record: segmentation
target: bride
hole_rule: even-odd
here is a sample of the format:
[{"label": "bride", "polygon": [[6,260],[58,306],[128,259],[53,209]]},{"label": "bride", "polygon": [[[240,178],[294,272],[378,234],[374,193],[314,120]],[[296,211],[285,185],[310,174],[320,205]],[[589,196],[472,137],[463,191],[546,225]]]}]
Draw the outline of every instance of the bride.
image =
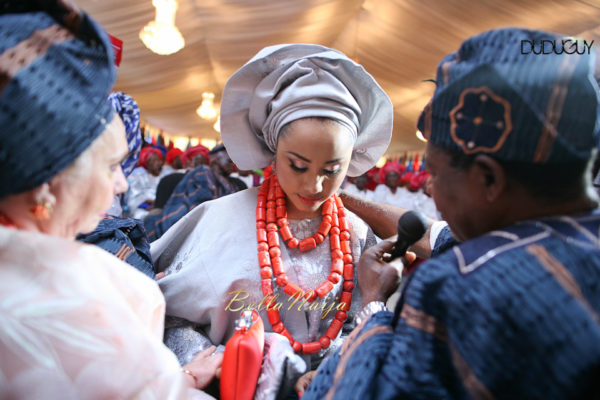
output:
[{"label": "bride", "polygon": [[392,104],[385,93],[364,69],[341,53],[319,45],[294,44],[266,47],[231,77],[225,87],[222,99],[221,134],[228,152],[239,169],[247,170],[273,166],[273,174],[258,188],[252,188],[199,205],[151,245],[157,271],[166,271],[166,276],[159,283],[167,302],[168,323],[165,341],[183,363],[205,347],[226,343],[234,331],[234,322],[244,309],[255,308],[260,312],[267,332],[277,332],[283,350],[300,355],[308,368],[314,369],[328,353],[339,346],[346,331],[352,329],[354,316],[361,308],[360,291],[356,285],[358,259],[365,248],[375,243],[375,237],[364,222],[345,208],[336,194],[346,175],[357,176],[369,170],[383,154],[392,138]]}]

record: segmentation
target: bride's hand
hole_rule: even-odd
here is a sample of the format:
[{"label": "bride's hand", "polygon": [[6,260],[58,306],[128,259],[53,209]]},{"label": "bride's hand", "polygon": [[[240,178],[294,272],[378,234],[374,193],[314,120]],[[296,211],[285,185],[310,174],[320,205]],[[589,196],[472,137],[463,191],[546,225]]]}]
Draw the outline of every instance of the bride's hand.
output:
[{"label": "bride's hand", "polygon": [[195,387],[198,389],[203,389],[215,378],[217,371],[221,366],[223,358],[223,353],[214,353],[216,349],[216,346],[211,346],[198,354],[193,360],[183,366],[183,368],[192,372],[197,379]]}]

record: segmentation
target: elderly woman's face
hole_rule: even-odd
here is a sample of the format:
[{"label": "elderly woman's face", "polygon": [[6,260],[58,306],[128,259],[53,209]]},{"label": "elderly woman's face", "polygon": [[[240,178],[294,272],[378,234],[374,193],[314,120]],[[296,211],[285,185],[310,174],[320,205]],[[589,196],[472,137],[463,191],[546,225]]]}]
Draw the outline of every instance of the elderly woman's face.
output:
[{"label": "elderly woman's face", "polygon": [[288,217],[296,219],[317,217],[320,213],[320,208],[325,201],[338,190],[346,174],[351,157],[354,143],[350,133],[341,125],[333,121],[309,118],[294,121],[287,128],[284,134],[279,137],[276,155],[276,164],[275,168],[281,188],[287,194],[287,205]]},{"label": "elderly woman's face", "polygon": [[111,205],[115,195],[127,191],[128,185],[121,168],[121,161],[128,155],[128,149],[124,127],[119,116],[116,116],[106,129],[76,161],[73,166],[58,174],[50,183],[53,192],[56,197],[56,203],[52,216],[44,230],[51,234],[67,237],[73,237],[77,234],[92,231],[97,225]]}]

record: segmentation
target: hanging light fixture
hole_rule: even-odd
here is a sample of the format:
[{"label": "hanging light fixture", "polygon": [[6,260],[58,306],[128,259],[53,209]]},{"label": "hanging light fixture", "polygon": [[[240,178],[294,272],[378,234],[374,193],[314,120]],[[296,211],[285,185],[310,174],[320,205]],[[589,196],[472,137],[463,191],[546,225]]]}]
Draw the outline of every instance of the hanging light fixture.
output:
[{"label": "hanging light fixture", "polygon": [[177,0],[153,0],[152,3],[156,10],[155,19],[142,28],[139,34],[140,38],[146,47],[152,51],[160,55],[167,55],[172,54],[180,50],[184,47],[185,43],[183,36],[175,25],[175,16],[177,8]]},{"label": "hanging light fixture", "polygon": [[219,116],[213,126],[213,129],[218,132],[220,133],[220,116]]},{"label": "hanging light fixture", "polygon": [[218,111],[214,104],[214,97],[215,97],[214,93],[208,92],[204,92],[202,95],[202,101],[201,105],[197,108],[196,113],[202,118],[207,120],[211,120],[217,117]]}]

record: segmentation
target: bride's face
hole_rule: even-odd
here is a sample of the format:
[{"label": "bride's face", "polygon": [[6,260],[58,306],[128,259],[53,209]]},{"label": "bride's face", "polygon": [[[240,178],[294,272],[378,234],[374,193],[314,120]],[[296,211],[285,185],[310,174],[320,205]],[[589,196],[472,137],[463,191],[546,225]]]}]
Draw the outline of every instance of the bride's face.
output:
[{"label": "bride's face", "polygon": [[287,206],[288,218],[294,219],[311,218],[320,215],[320,208],[325,201],[339,189],[347,172],[354,144],[351,135],[346,128],[334,121],[314,118],[305,118],[290,123],[279,137],[276,158],[275,170],[281,187],[287,197]]}]

